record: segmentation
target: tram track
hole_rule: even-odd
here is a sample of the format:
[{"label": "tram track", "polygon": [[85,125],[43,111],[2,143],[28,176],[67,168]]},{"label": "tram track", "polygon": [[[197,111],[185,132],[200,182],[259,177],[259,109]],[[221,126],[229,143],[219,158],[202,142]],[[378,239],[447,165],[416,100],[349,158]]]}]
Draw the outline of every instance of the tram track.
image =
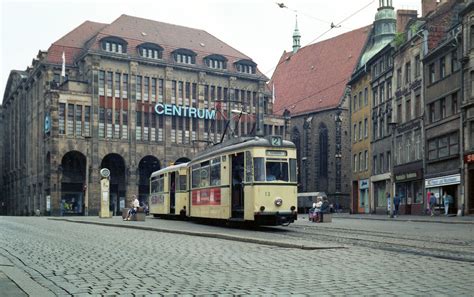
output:
[{"label": "tram track", "polygon": [[297,225],[293,225],[289,227],[292,232],[288,232],[284,235],[295,239],[305,238],[307,240],[314,240],[349,245],[394,252],[412,254],[470,263],[474,263],[474,249],[471,243],[466,241],[449,239],[443,240],[422,236],[400,236],[396,233],[379,231],[357,230],[341,228],[322,228],[318,226]]}]

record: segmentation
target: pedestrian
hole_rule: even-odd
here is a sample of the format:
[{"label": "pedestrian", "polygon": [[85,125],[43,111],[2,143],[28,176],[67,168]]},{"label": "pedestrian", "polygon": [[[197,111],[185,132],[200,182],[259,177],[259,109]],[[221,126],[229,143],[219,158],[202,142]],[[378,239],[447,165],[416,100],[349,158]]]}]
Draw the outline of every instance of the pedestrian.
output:
[{"label": "pedestrian", "polygon": [[133,195],[134,201],[133,199],[132,206],[128,211],[127,215],[124,219],[124,221],[129,221],[132,216],[136,214],[137,211],[140,204],[139,205],[139,200],[138,200],[136,195]]},{"label": "pedestrian", "polygon": [[387,202],[387,215],[390,215],[391,205],[391,199],[390,199],[391,197],[389,192],[386,192]]},{"label": "pedestrian", "polygon": [[443,197],[445,212],[445,216],[448,216],[449,212],[449,207],[452,202],[453,204],[453,197],[446,192],[445,191]]},{"label": "pedestrian", "polygon": [[436,197],[434,193],[430,192],[428,192],[430,198],[429,199],[429,205],[431,216],[434,216],[435,209],[436,203]]},{"label": "pedestrian", "polygon": [[395,194],[394,199],[394,216],[397,217],[399,213],[400,197],[400,195],[399,194]]}]

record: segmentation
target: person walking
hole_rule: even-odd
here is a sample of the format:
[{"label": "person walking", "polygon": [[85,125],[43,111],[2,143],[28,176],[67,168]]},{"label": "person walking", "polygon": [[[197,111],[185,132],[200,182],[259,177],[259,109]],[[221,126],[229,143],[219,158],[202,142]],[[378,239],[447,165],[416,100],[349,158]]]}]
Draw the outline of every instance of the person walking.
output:
[{"label": "person walking", "polygon": [[387,215],[391,216],[390,215],[391,207],[391,197],[389,192],[386,192],[387,204]]},{"label": "person walking", "polygon": [[429,196],[429,205],[431,216],[434,216],[435,209],[436,203],[436,197],[434,193],[430,192],[428,192]]},{"label": "person walking", "polygon": [[394,199],[394,217],[397,217],[399,213],[400,199],[400,198],[399,194],[395,194]]}]

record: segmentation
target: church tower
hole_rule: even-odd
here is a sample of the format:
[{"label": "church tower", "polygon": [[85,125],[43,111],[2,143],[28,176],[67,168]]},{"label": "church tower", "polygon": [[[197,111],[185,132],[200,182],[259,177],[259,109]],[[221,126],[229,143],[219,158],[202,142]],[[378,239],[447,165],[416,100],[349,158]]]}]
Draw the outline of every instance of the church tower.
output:
[{"label": "church tower", "polygon": [[301,35],[298,29],[297,16],[296,14],[296,20],[295,29],[293,33],[293,53],[296,53],[301,46],[300,43],[300,39]]}]

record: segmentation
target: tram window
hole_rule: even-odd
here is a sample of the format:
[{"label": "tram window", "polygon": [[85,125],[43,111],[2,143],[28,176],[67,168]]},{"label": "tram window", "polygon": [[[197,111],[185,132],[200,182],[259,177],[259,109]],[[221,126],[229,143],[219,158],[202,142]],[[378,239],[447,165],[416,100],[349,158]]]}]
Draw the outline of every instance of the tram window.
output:
[{"label": "tram window", "polygon": [[209,165],[205,165],[207,166],[201,167],[200,174],[200,180],[199,187],[205,187],[209,186],[209,175],[210,177],[209,170]]},{"label": "tram window", "polygon": [[254,158],[254,171],[255,181],[264,181],[265,179],[264,162],[264,158]]},{"label": "tram window", "polygon": [[220,157],[216,158],[211,161],[211,170],[210,174],[211,180],[211,185],[220,185],[221,182],[220,179],[221,172],[220,167],[221,163],[220,162]]},{"label": "tram window", "polygon": [[152,179],[151,182],[151,192],[154,193],[158,192],[158,186],[159,182],[158,179]]},{"label": "tram window", "polygon": [[245,174],[246,178],[246,182],[252,182],[253,178],[252,158],[251,152],[250,151],[246,151],[245,154],[245,164],[246,162],[245,168],[246,166]]},{"label": "tram window", "polygon": [[288,163],[286,162],[266,162],[266,180],[269,181],[288,181]]},{"label": "tram window", "polygon": [[296,159],[290,159],[290,182],[297,182],[297,178]]},{"label": "tram window", "polygon": [[192,188],[197,188],[199,185],[200,181],[200,177],[199,173],[200,167],[199,165],[194,165],[192,168]]},{"label": "tram window", "polygon": [[179,190],[181,191],[185,191],[186,189],[186,175],[179,175]]},{"label": "tram window", "polygon": [[158,191],[156,192],[164,192],[164,177],[162,174],[158,180]]}]

